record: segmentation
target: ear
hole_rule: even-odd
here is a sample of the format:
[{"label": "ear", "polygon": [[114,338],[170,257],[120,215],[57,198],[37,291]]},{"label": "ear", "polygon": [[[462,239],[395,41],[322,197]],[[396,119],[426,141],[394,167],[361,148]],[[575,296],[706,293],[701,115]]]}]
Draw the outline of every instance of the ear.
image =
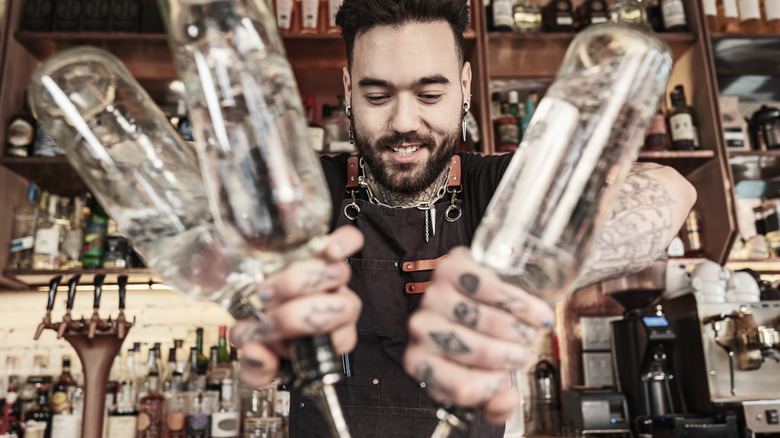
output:
[{"label": "ear", "polygon": [[351,76],[349,70],[346,65],[343,69],[343,81],[345,101],[347,105],[351,105],[352,100],[351,99]]},{"label": "ear", "polygon": [[461,78],[461,83],[463,96],[464,100],[470,100],[471,92],[471,86],[472,72],[471,67],[469,62],[465,62],[462,69]]}]

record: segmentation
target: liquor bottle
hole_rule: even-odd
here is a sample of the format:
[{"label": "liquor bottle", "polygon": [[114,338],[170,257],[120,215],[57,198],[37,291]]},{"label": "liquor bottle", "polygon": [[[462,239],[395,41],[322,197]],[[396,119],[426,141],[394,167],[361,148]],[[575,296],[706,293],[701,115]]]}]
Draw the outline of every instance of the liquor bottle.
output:
[{"label": "liquor bottle", "polygon": [[204,355],[203,351],[203,328],[199,326],[196,330],[196,337],[197,359],[197,372],[201,373],[205,375],[208,369],[209,362],[209,358]]},{"label": "liquor bottle", "polygon": [[738,7],[741,32],[748,33],[761,33],[763,30],[763,26],[760,7],[759,4],[759,0],[738,0]]},{"label": "liquor bottle", "polygon": [[298,2],[294,0],[275,0],[274,3],[277,22],[278,27],[282,35],[291,35],[297,33],[297,16],[299,15],[298,6]]},{"label": "liquor bottle", "polygon": [[508,99],[508,114],[517,119],[520,113],[519,102],[519,92],[516,90],[510,90],[507,95]]},{"label": "liquor bottle", "polygon": [[764,14],[763,14],[766,20],[765,31],[771,33],[780,33],[780,0],[763,0],[761,4]]},{"label": "liquor bottle", "polygon": [[24,19],[24,29],[30,31],[51,31],[53,18],[55,9],[55,0],[29,0],[26,4]]},{"label": "liquor bottle", "polygon": [[221,365],[230,365],[230,354],[228,350],[227,335],[227,327],[224,325],[220,325],[218,328],[218,342],[217,346],[218,350],[218,363]]},{"label": "liquor bottle", "polygon": [[666,125],[666,120],[660,108],[652,120],[645,139],[643,150],[648,151],[664,151],[669,149],[669,144]]},{"label": "liquor bottle", "polygon": [[35,137],[35,121],[31,114],[25,97],[21,111],[13,116],[7,126],[6,133],[6,150],[5,152],[7,156],[22,157],[32,156]]},{"label": "liquor bottle", "polygon": [[176,126],[177,131],[183,140],[190,142],[194,141],[192,127],[187,111],[186,103],[183,99],[179,99],[177,106],[177,112],[178,120]]},{"label": "liquor bottle", "polygon": [[84,16],[83,31],[108,31],[111,20],[111,0],[86,0],[84,3]]},{"label": "liquor bottle", "polygon": [[218,361],[218,347],[213,345],[210,349],[210,355],[209,366],[206,380],[207,384],[206,388],[210,391],[220,391],[222,380],[226,377],[225,368],[221,366]]},{"label": "liquor bottle", "polygon": [[740,31],[739,20],[739,14],[737,4],[737,0],[718,0],[718,4],[719,30],[728,33],[735,33]]},{"label": "liquor bottle", "polygon": [[491,16],[492,20],[492,31],[501,32],[512,32],[514,25],[514,14],[513,10],[514,2],[511,0],[491,0],[491,4],[492,12]]},{"label": "liquor bottle", "polygon": [[336,25],[336,17],[339,7],[341,3],[341,0],[323,0],[327,8],[327,13],[328,21],[326,31],[326,33],[331,34],[339,34],[341,31],[340,27]]},{"label": "liquor bottle", "polygon": [[240,429],[240,407],[238,406],[236,394],[234,391],[233,379],[227,378],[222,381],[221,388],[219,409],[212,414],[212,421],[211,436],[214,438],[235,438],[239,437]]},{"label": "liquor bottle", "polygon": [[642,0],[643,4],[645,4],[645,8],[647,13],[647,17],[652,31],[657,32],[664,32],[663,15],[661,9],[660,0]]},{"label": "liquor bottle", "polygon": [[345,99],[343,95],[338,95],[338,106],[334,108],[330,116],[322,122],[325,131],[324,136],[325,150],[331,153],[350,152],[355,149],[354,145],[349,142],[349,118],[346,112]]},{"label": "liquor bottle", "polygon": [[183,379],[186,379],[186,371],[188,358],[186,352],[183,347],[184,342],[183,339],[174,339],[174,343],[176,363],[176,370],[181,374]]},{"label": "liquor bottle", "polygon": [[673,110],[667,115],[667,122],[669,126],[669,131],[672,149],[675,150],[694,150],[694,129],[692,116],[680,98],[679,93],[675,90],[670,93]]},{"label": "liquor bottle", "polygon": [[135,32],[139,29],[141,6],[141,0],[115,0],[114,3],[112,30],[116,32]]},{"label": "liquor bottle", "polygon": [[167,396],[176,393],[184,391],[184,385],[182,375],[182,371],[178,369],[178,364],[176,357],[177,347],[172,347],[169,351],[167,367],[168,371],[162,385],[162,393]]},{"label": "liquor bottle", "polygon": [[289,426],[289,419],[291,403],[291,397],[290,390],[284,382],[280,380],[276,386],[275,397],[275,407],[276,415],[282,418],[283,430],[288,430]]},{"label": "liquor bottle", "polygon": [[52,420],[52,416],[53,416],[49,401],[49,392],[52,388],[48,385],[40,385],[37,390],[36,406],[26,414],[26,428],[30,429],[34,428],[38,430],[43,430],[43,438],[51,438]]},{"label": "liquor bottle", "polygon": [[184,392],[170,393],[167,397],[165,412],[165,428],[169,438],[185,438],[185,430],[186,418],[185,414],[186,410],[186,401],[189,395]]},{"label": "liquor bottle", "polygon": [[63,231],[56,223],[56,219],[59,201],[58,195],[49,195],[48,202],[45,214],[39,214],[38,222],[36,228],[36,234],[33,253],[33,269],[58,269],[60,266],[60,256]]},{"label": "liquor bottle", "polygon": [[99,269],[103,267],[103,258],[108,225],[108,217],[99,202],[93,197],[90,203],[90,211],[84,231],[84,240],[82,260],[82,267],[85,269]]},{"label": "liquor bottle", "polygon": [[212,418],[214,400],[212,395],[206,392],[198,392],[190,397],[188,401],[189,403],[185,424],[186,436],[189,438],[210,438]]},{"label": "liquor bottle", "polygon": [[138,413],[136,409],[137,395],[137,377],[135,373],[135,349],[129,349],[119,381],[120,385],[118,390],[116,403],[113,409],[109,411],[108,417],[107,438],[134,438],[136,434]]},{"label": "liquor bottle", "polygon": [[300,0],[301,6],[301,14],[299,14],[301,22],[300,27],[300,34],[315,34],[319,32],[319,10],[320,12],[319,0]]},{"label": "liquor bottle", "polygon": [[5,403],[3,407],[2,424],[0,424],[0,434],[4,434],[4,436],[17,436],[21,437],[24,433],[22,424],[22,420],[19,416],[19,411],[17,386],[11,384],[6,395]]},{"label": "liquor bottle", "polygon": [[56,31],[60,31],[75,32],[81,29],[82,25],[83,14],[82,1],[80,0],[57,0],[53,28]]},{"label": "liquor bottle", "polygon": [[520,127],[519,134],[521,141],[530,123],[532,117],[535,111],[536,104],[538,103],[538,94],[534,91],[530,91],[528,96],[524,104],[524,114],[520,117],[519,124]]},{"label": "liquor bottle", "polygon": [[72,409],[72,397],[77,385],[71,373],[71,359],[68,357],[63,357],[62,362],[62,371],[52,391],[51,404],[53,414],[71,413]]},{"label": "liquor bottle", "polygon": [[542,29],[542,16],[541,7],[527,0],[521,0],[513,5],[513,31],[520,33],[539,33]]},{"label": "liquor bottle", "polygon": [[520,140],[519,131],[519,126],[516,117],[512,116],[509,111],[509,105],[507,104],[503,110],[502,108],[501,116],[495,121],[496,143],[496,152],[512,152],[516,150],[519,145]]},{"label": "liquor bottle", "polygon": [[[139,401],[152,391],[151,384],[157,385],[157,391],[159,391],[159,377],[161,373],[159,365],[157,361],[157,351],[153,348],[148,349],[148,358],[146,364],[146,378],[144,378],[139,388],[137,397]],[[139,422],[141,421],[140,406],[139,407]],[[153,374],[156,379],[149,379]]]},{"label": "liquor bottle", "polygon": [[693,258],[703,256],[702,235],[701,221],[699,213],[694,209],[689,212],[681,232],[685,250],[685,257],[689,257]]},{"label": "liquor bottle", "polygon": [[304,105],[308,126],[308,133],[311,141],[312,147],[315,151],[319,152],[323,151],[324,145],[324,140],[325,132],[323,127],[315,122],[316,99],[313,93],[307,93],[304,101]]},{"label": "liquor bottle", "polygon": [[610,13],[610,21],[617,23],[629,24],[647,30],[651,30],[651,28],[644,2],[637,0],[616,0],[613,4]]},{"label": "liquor bottle", "polygon": [[694,149],[700,149],[700,144],[698,132],[698,123],[697,119],[696,112],[693,107],[687,104],[686,96],[683,85],[678,84],[674,87],[678,94],[680,100],[680,104],[684,106],[691,115],[693,129],[694,145]]},{"label": "liquor bottle", "polygon": [[688,31],[687,20],[686,18],[684,5],[682,0],[661,0],[661,9],[665,31],[670,32],[684,32]]},{"label": "liquor bottle", "polygon": [[703,13],[705,17],[705,21],[706,25],[710,32],[718,32],[718,17],[717,4],[716,0],[702,0],[702,7]]},{"label": "liquor bottle", "polygon": [[190,351],[187,376],[185,387],[187,392],[202,392],[206,390],[206,378],[205,371],[201,371],[201,368],[198,363],[198,352],[196,347],[192,347]]},{"label": "liquor bottle", "polygon": [[574,30],[574,13],[571,1],[569,0],[552,0],[548,5],[543,8],[543,18],[545,30],[552,32],[569,32]]},{"label": "liquor bottle", "polygon": [[498,92],[491,93],[491,98],[490,117],[493,122],[501,117],[501,94],[502,93]]},{"label": "liquor bottle", "polygon": [[84,246],[84,224],[81,220],[86,202],[85,196],[76,196],[73,200],[73,206],[70,217],[70,226],[62,239],[62,253],[60,254],[61,266],[64,269],[81,269],[81,251]]},{"label": "liquor bottle", "polygon": [[34,182],[30,182],[27,193],[27,199],[16,207],[14,214],[13,230],[11,243],[10,256],[8,265],[10,269],[30,269],[33,264],[33,254],[35,235],[35,230],[38,216],[37,187]]},{"label": "liquor bottle", "polygon": [[[145,380],[144,385],[148,392],[139,400],[137,430],[136,438],[157,438],[163,435],[164,423],[164,416],[165,396],[160,393],[159,388],[159,372],[156,366],[151,368],[149,374]],[[149,349],[150,356],[155,355],[155,349]]]},{"label": "liquor bottle", "polygon": [[589,25],[594,24],[603,23],[609,21],[609,8],[605,0],[586,0],[577,8],[578,24],[578,28],[581,29]]}]

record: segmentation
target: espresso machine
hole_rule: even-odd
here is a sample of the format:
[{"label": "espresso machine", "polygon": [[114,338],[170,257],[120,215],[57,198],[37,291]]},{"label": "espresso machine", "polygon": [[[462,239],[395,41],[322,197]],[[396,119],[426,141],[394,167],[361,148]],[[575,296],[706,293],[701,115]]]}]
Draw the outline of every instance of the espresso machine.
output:
[{"label": "espresso machine", "polygon": [[667,261],[663,260],[636,274],[603,283],[604,292],[624,308],[623,318],[611,322],[611,343],[614,373],[618,391],[625,395],[634,432],[641,437],[703,437],[738,438],[735,416],[713,415],[708,411],[689,410],[680,371],[689,365],[680,355],[680,330],[669,320],[665,304],[658,304],[665,289]]},{"label": "espresso machine", "polygon": [[679,368],[679,381],[684,392],[687,405],[690,410],[717,414],[732,413],[738,416],[740,433],[743,438],[766,437],[780,437],[780,345],[780,301],[762,301],[754,303],[698,303],[694,295],[688,294],[664,302],[664,308],[671,323],[677,331],[678,343],[675,351],[684,367]]}]

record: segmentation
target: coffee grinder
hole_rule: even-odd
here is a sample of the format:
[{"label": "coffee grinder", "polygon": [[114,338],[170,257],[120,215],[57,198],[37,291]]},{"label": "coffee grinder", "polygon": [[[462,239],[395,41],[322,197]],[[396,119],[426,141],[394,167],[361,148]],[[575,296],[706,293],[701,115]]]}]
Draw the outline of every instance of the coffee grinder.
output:
[{"label": "coffee grinder", "polygon": [[640,416],[660,417],[685,411],[674,367],[673,357],[674,345],[677,338],[660,306],[656,306],[652,312],[646,312],[647,308],[658,301],[665,288],[666,268],[667,261],[656,261],[648,268],[633,275],[609,281],[604,283],[604,291],[624,308],[623,318],[611,322],[611,344],[613,363],[618,390],[624,394],[628,403],[629,416],[632,420]]}]

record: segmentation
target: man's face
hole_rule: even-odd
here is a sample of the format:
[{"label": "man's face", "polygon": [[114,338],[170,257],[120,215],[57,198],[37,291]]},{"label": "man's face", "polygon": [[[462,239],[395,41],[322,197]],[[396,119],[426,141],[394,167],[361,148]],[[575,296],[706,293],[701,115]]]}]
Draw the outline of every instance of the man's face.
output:
[{"label": "man's face", "polygon": [[468,63],[460,70],[455,39],[448,24],[443,21],[431,23],[410,23],[402,27],[380,26],[359,34],[355,40],[351,75],[345,67],[344,74],[345,94],[352,107],[356,146],[366,161],[378,182],[386,188],[401,194],[414,194],[430,186],[447,165],[459,146],[464,97],[469,97],[471,71]]}]

